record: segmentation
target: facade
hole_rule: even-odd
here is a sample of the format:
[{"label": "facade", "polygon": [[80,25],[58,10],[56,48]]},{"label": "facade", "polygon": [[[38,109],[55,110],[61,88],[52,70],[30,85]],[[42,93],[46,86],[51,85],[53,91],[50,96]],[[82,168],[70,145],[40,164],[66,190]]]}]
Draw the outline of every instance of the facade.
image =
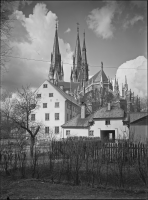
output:
[{"label": "facade", "polygon": [[92,114],[88,115],[89,116],[85,115],[86,113],[85,105],[83,103],[81,106],[81,114],[79,114],[75,117],[64,124],[62,126],[64,134],[64,138],[77,136],[90,137],[98,137],[103,141],[114,141],[120,139],[128,139],[129,137],[129,130],[128,128],[123,122],[126,116],[124,110],[116,106],[108,104],[108,106],[107,107],[103,107]]},{"label": "facade", "polygon": [[64,92],[60,88],[56,86],[52,83],[47,80],[36,90],[36,96],[38,100],[37,106],[33,111],[32,109],[31,117],[31,121],[33,121],[37,124],[38,122],[42,127],[39,135],[40,139],[46,138],[50,139],[54,138],[58,139],[62,138],[62,130],[61,125],[76,115],[80,112],[80,108],[75,99]]},{"label": "facade", "polygon": [[148,142],[148,113],[146,112],[137,112],[135,113],[131,113],[130,116],[130,125],[129,127],[130,133],[129,137],[130,141],[139,144],[137,143],[142,143],[147,144]]}]

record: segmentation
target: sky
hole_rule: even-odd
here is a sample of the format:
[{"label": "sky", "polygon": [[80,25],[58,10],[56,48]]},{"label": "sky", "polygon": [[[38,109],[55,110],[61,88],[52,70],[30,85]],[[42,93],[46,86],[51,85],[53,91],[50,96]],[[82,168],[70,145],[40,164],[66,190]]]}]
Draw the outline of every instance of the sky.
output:
[{"label": "sky", "polygon": [[14,92],[23,85],[29,84],[32,88],[37,88],[48,78],[48,74],[53,46],[55,31],[56,18],[58,21],[58,27],[59,45],[64,68],[64,81],[70,81],[70,73],[72,65],[72,58],[75,48],[77,33],[77,23],[79,23],[79,32],[81,47],[82,49],[83,39],[83,32],[85,31],[87,54],[87,59],[89,67],[89,75],[92,76],[100,70],[101,62],[103,62],[104,71],[106,75],[113,79],[117,76],[120,88],[125,81],[125,76],[126,74],[129,86],[135,93],[135,95],[144,96],[147,92],[147,1],[24,1],[20,3],[18,1],[14,7],[13,13],[10,17],[14,19],[12,23],[13,27],[9,44],[12,48],[12,53],[6,65],[8,72],[3,74],[2,79],[2,88],[10,92]]}]

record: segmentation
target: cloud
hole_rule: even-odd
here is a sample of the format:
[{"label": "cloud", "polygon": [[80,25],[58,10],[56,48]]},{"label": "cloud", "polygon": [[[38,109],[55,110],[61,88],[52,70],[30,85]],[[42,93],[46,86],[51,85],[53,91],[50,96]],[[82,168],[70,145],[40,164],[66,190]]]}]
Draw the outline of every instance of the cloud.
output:
[{"label": "cloud", "polygon": [[125,29],[129,27],[131,25],[132,26],[136,23],[141,20],[142,22],[144,19],[144,17],[139,15],[138,16],[134,16],[132,19],[128,20],[125,21],[123,25],[123,29],[124,27]]},{"label": "cloud", "polygon": [[69,33],[71,30],[69,27],[65,32],[65,33]]},{"label": "cloud", "polygon": [[[89,14],[87,20],[88,28],[92,29],[98,37],[99,36],[104,38],[102,39],[105,39],[112,38],[115,30],[115,26],[113,24],[113,20],[115,15],[115,11],[116,13],[118,8],[117,2],[113,1],[111,2],[107,2],[107,4],[103,7],[99,9],[100,8],[97,8],[91,11],[91,14]],[[119,13],[119,10],[118,11]]]},{"label": "cloud", "polygon": [[[122,88],[122,82],[124,85],[125,81],[125,76],[126,74],[129,90],[131,87],[131,90],[135,93],[133,94],[137,95],[141,97],[145,97],[143,96],[147,95],[147,60],[144,56],[140,56],[133,60],[127,61],[117,68],[116,76],[118,79],[120,89],[120,93]],[[131,69],[132,68],[134,69]]]},{"label": "cloud", "polygon": [[[36,88],[40,86],[44,80],[48,78],[49,66],[50,68],[51,53],[53,50],[53,46],[55,31],[55,21],[57,18],[56,14],[52,12],[47,10],[46,5],[42,3],[37,3],[33,10],[33,14],[30,14],[28,18],[24,15],[22,11],[17,10],[15,13],[16,19],[18,20],[18,24],[14,26],[15,30],[12,36],[10,44],[13,49],[12,56],[22,57],[27,59],[23,59],[10,58],[7,64],[7,68],[9,69],[9,72],[3,76],[2,81],[2,85],[10,91],[14,91],[18,88],[22,86],[22,85],[31,84],[31,87]],[[62,61],[66,63],[72,63],[72,56],[73,52],[71,50],[70,44],[65,42],[62,38],[59,38],[59,44],[61,55]],[[69,81],[70,77],[71,65],[63,64],[65,75],[64,73],[64,77],[65,81]],[[26,60],[28,59],[41,60],[41,61],[34,61]],[[41,62],[43,59],[44,62]]]},{"label": "cloud", "polygon": [[133,0],[131,2],[132,5],[137,7],[140,8],[145,8],[146,10],[147,6],[147,1],[139,1],[141,0],[137,1],[133,1]]}]

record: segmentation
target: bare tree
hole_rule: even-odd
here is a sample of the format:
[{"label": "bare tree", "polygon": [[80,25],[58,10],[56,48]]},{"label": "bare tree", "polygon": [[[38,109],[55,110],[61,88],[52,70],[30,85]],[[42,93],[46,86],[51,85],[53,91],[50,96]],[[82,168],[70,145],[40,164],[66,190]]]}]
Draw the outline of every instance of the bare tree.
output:
[{"label": "bare tree", "polygon": [[[32,158],[33,156],[34,148],[35,144],[35,140],[38,133],[42,125],[42,124],[34,120],[33,122],[31,118],[31,113],[37,109],[38,107],[38,100],[36,97],[36,96],[35,92],[31,91],[30,87],[29,86],[23,87],[22,85],[22,89],[17,91],[17,98],[12,102],[12,106],[13,108],[11,113],[9,117],[16,125],[28,133],[30,137],[30,154]],[[4,109],[3,111],[6,115],[6,111]]]}]

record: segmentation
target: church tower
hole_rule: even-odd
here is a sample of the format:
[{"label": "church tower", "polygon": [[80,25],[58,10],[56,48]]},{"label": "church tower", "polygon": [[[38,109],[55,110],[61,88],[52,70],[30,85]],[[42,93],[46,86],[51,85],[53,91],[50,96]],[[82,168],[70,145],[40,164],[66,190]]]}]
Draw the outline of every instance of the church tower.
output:
[{"label": "church tower", "polygon": [[72,77],[75,77],[71,80],[74,82],[79,82],[79,79],[78,79],[80,71],[81,71],[81,59],[82,61],[81,52],[80,42],[79,35],[79,26],[78,26],[79,24],[77,23],[77,37],[75,51],[73,58],[73,64]]},{"label": "church tower", "polygon": [[83,41],[82,54],[82,59],[81,72],[82,74],[80,78],[81,80],[79,81],[83,80],[84,82],[88,81],[89,78],[88,71],[87,57],[86,52],[85,37],[85,32],[83,33],[84,37]]},{"label": "church tower", "polygon": [[[56,23],[55,37],[54,39],[53,52],[51,54],[51,62],[49,72],[49,76],[48,74],[49,81],[53,82],[51,83],[56,83],[56,85],[59,81],[63,81],[64,77],[63,66],[61,64],[61,56],[59,48],[58,36],[57,25],[57,21]],[[56,81],[55,79],[56,77]]]}]

